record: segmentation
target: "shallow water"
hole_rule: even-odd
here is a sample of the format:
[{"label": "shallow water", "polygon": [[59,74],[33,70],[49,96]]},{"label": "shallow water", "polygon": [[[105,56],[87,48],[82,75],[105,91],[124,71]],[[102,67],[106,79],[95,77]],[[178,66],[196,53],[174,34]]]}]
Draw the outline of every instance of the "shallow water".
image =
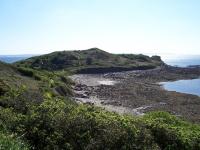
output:
[{"label": "shallow water", "polygon": [[102,80],[97,82],[100,84],[105,85],[113,85],[117,82],[116,81],[106,80]]},{"label": "shallow water", "polygon": [[200,79],[194,79],[190,80],[180,80],[172,82],[162,82],[159,84],[163,85],[164,89],[168,90],[169,91],[174,91],[182,93],[191,94],[200,96]]},{"label": "shallow water", "polygon": [[101,75],[99,73],[99,75],[83,74],[74,74],[76,75],[68,76],[77,83],[89,86],[94,86],[105,85],[109,85],[111,86],[116,84],[118,82],[116,81],[115,81],[105,78]]}]

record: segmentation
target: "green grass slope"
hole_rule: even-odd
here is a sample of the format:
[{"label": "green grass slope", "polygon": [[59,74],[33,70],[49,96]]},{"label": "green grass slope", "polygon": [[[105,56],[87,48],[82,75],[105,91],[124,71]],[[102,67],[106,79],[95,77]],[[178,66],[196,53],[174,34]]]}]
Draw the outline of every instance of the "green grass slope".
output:
[{"label": "green grass slope", "polygon": [[[16,89],[26,90],[22,96],[25,99],[30,100],[37,103],[43,98],[44,93],[48,93],[48,92],[55,96],[68,96],[72,95],[72,92],[71,87],[72,81],[67,78],[67,72],[63,72],[57,73],[45,71],[40,71],[29,68],[17,67],[10,64],[5,64],[7,63],[0,62],[0,96],[6,96],[7,92],[11,92],[15,90]],[[0,100],[0,106],[4,106],[5,104],[5,99],[4,101],[2,97]],[[13,93],[14,97],[16,93]]]},{"label": "green grass slope", "polygon": [[80,51],[81,50],[71,51],[65,51],[55,52],[48,54],[40,56],[30,58],[26,60],[15,63],[19,66],[29,67],[33,68],[51,70],[63,70],[61,69],[69,70],[74,72],[85,73],[89,72],[90,73],[108,72],[119,71],[137,69],[147,69],[154,68],[159,65],[163,64],[159,56],[157,56],[149,57],[144,55],[124,54],[119,55],[117,54],[112,54],[104,51],[97,48],[91,48],[91,49]]}]

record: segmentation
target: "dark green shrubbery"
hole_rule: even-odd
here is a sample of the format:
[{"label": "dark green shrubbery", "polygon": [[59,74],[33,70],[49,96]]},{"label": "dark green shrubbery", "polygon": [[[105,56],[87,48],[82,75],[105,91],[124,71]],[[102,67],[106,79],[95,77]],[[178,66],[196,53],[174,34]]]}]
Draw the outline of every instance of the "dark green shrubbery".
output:
[{"label": "dark green shrubbery", "polygon": [[[2,125],[7,128],[10,132],[15,133],[22,137],[30,144],[32,148],[39,149],[126,149],[139,149],[143,150],[146,149],[150,150],[163,149],[180,150],[178,149],[187,150],[196,150],[200,149],[200,126],[183,121],[167,113],[163,112],[150,113],[143,117],[123,116],[102,110],[102,109],[87,105],[81,105],[75,104],[61,98],[54,97],[49,93],[45,93],[46,97],[42,103],[38,104],[29,103],[20,98],[20,91],[16,91],[16,95],[14,92],[10,96],[12,99],[14,94],[20,99],[15,98],[15,103],[11,100],[6,102],[9,103],[6,107],[2,107],[0,113],[0,118]],[[19,109],[23,107],[28,109]]]},{"label": "dark green shrubbery", "polygon": [[0,129],[0,149],[3,150],[27,150],[29,149],[27,145],[24,143],[17,137],[13,134],[11,134],[2,129]]},{"label": "dark green shrubbery", "polygon": [[158,61],[162,61],[160,56],[157,56],[155,55],[150,58],[153,60]]},{"label": "dark green shrubbery", "polygon": [[174,149],[179,150],[177,149],[186,150],[196,150],[200,149],[200,125],[189,123],[178,118],[165,112],[155,112],[147,115],[145,115],[143,119],[148,128],[151,130],[152,134],[155,138],[156,143],[158,143],[161,148],[164,149]]},{"label": "dark green shrubbery", "polygon": [[24,76],[32,77],[36,80],[41,80],[41,77],[35,73],[37,72],[32,69],[21,67],[17,68],[17,70]]},{"label": "dark green shrubbery", "polygon": [[0,113],[0,118],[4,123],[9,130],[23,136],[31,145],[37,149],[119,149],[152,149],[157,148],[157,145],[152,141],[152,137],[148,129],[146,129],[134,118],[120,116],[116,114],[103,111],[103,110],[90,106],[80,105],[77,106],[75,105],[57,98],[53,99],[49,97],[44,100],[44,102],[39,105],[26,106],[30,108],[25,112],[20,113],[12,108],[4,108]]},{"label": "dark green shrubbery", "polygon": [[0,79],[0,96],[5,94],[8,90],[8,88],[6,84],[5,84],[3,80]]},{"label": "dark green shrubbery", "polygon": [[31,69],[24,68],[20,67],[22,68],[18,68],[18,70],[22,75],[26,76],[33,77],[34,73]]},{"label": "dark green shrubbery", "polygon": [[141,62],[150,62],[151,60],[152,59],[148,56],[141,54],[136,55],[134,54],[121,54],[120,56],[127,58],[131,60],[135,60]]},{"label": "dark green shrubbery", "polygon": [[92,57],[87,57],[86,60],[86,65],[92,65],[92,60],[93,62]]}]

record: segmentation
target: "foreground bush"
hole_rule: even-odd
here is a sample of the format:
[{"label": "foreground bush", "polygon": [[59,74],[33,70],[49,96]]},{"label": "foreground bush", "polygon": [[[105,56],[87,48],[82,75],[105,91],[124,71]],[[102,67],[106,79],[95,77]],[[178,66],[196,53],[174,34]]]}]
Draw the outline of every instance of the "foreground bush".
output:
[{"label": "foreground bush", "polygon": [[28,146],[25,144],[20,140],[12,134],[10,134],[4,131],[0,130],[0,150],[28,150]]},{"label": "foreground bush", "polygon": [[[19,134],[18,136],[23,137],[25,141],[28,141],[32,148],[37,149],[104,149],[122,149],[129,150],[127,149],[154,150],[158,149],[171,150],[196,150],[200,149],[200,126],[185,122],[165,112],[157,112],[148,114],[143,117],[123,116],[100,109],[92,106],[84,105],[77,105],[69,101],[54,97],[47,93],[45,100],[39,104],[23,103],[22,107],[27,109],[20,109],[20,105],[4,105],[9,107],[0,108],[0,119],[2,123],[10,132]],[[24,101],[19,100],[19,104]]]},{"label": "foreground bush", "polygon": [[168,149],[195,150],[199,150],[200,148],[200,125],[189,123],[169,114],[170,113],[162,112],[155,112],[147,114],[143,118],[144,122],[151,131],[153,136],[154,136],[155,140],[159,145],[162,149]]},{"label": "foreground bush", "polygon": [[142,124],[135,119],[127,116],[120,116],[116,114],[103,111],[94,107],[81,105],[75,106],[71,104],[67,104],[63,101],[59,99],[53,99],[47,98],[41,105],[37,106],[31,106],[28,113],[24,114],[16,113],[15,111],[8,108],[1,111],[1,118],[9,129],[14,132],[14,131],[23,136],[31,145],[37,149],[119,149],[157,149],[157,144],[153,142],[152,137],[150,134],[149,130],[144,128]]}]

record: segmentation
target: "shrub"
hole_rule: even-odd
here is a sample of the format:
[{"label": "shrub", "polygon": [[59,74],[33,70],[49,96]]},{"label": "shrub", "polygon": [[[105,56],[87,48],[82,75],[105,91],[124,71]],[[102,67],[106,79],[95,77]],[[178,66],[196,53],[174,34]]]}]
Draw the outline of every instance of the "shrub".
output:
[{"label": "shrub", "polygon": [[24,68],[20,67],[22,68],[18,68],[18,70],[22,75],[26,76],[33,77],[34,74],[32,70],[30,69]]},{"label": "shrub", "polygon": [[0,96],[4,95],[8,90],[8,86],[0,79]]},{"label": "shrub", "polygon": [[39,105],[25,105],[29,107],[26,113],[17,111],[17,112],[13,109],[9,108],[3,109],[0,113],[0,118],[4,123],[9,130],[13,132],[16,132],[20,135],[25,135],[23,136],[35,149],[71,149],[69,148],[78,149],[118,149],[116,148],[125,149],[143,149],[147,148],[152,149],[157,147],[156,143],[152,142],[152,137],[148,129],[142,128],[135,118],[131,118],[127,116],[121,116],[114,113],[107,112],[101,109],[90,106],[82,105],[75,105],[58,98],[52,98],[49,96]]},{"label": "shrub", "polygon": [[87,57],[86,60],[86,65],[91,65],[93,61],[91,57]]},{"label": "shrub", "polygon": [[25,144],[20,140],[12,134],[4,133],[3,134],[1,130],[0,132],[0,149],[3,150],[27,150],[29,149],[27,145]]},{"label": "shrub", "polygon": [[200,126],[195,124],[190,123],[182,120],[165,112],[154,112],[145,116],[143,119],[148,127],[151,131],[156,141],[162,149],[167,149],[180,150],[178,149],[187,150],[195,150],[200,149]]},{"label": "shrub", "polygon": [[160,56],[152,56],[151,59],[157,61],[162,61]]},{"label": "shrub", "polygon": [[[180,149],[185,150],[195,150],[200,149],[200,126],[186,122],[173,116],[168,113],[162,112],[158,112],[150,113],[142,117],[136,117],[123,115],[119,115],[115,113],[108,112],[99,108],[93,106],[80,104],[81,105],[75,104],[70,101],[62,99],[63,98],[54,97],[49,93],[47,93],[43,102],[39,104],[33,104],[28,101],[20,105],[10,105],[10,107],[4,108],[0,108],[0,125],[6,127],[10,132],[19,134],[17,135],[22,137],[35,149],[89,149],[122,149],[127,150],[132,149],[145,150],[143,149],[153,150],[160,149],[169,150],[167,149],[176,150]],[[15,96],[19,98],[19,92],[10,95],[11,99]],[[20,102],[24,102],[23,98]],[[27,109],[21,109],[25,107]]]}]

